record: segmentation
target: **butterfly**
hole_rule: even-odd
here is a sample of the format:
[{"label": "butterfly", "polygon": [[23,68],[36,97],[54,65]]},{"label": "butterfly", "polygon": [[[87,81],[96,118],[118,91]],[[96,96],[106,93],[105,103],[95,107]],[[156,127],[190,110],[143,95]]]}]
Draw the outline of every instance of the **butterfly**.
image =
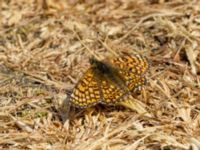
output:
[{"label": "butterfly", "polygon": [[146,79],[145,74],[148,70],[149,66],[148,60],[144,57],[138,54],[128,54],[126,53],[115,58],[110,58],[100,61],[94,58],[90,59],[91,67],[85,72],[83,76],[78,82],[73,90],[70,98],[70,102],[73,106],[77,107],[82,108],[90,107],[98,103],[101,103],[107,105],[112,105],[117,103],[123,100],[124,96],[133,92],[140,90],[141,86],[146,85]]}]

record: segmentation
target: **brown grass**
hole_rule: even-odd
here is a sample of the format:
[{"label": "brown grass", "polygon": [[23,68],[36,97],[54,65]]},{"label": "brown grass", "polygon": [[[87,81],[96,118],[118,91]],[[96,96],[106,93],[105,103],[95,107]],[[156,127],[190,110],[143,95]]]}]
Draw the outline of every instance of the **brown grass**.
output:
[{"label": "brown grass", "polygon": [[[66,1],[58,0],[5,0],[0,2],[0,121],[0,149],[86,149],[95,150],[102,149],[123,150],[146,149],[153,150],[160,149],[171,150],[200,149],[200,27],[200,0],[147,0],[91,1],[87,0],[83,1],[73,0]],[[69,94],[72,89],[85,70],[89,67],[88,58],[94,55],[100,58],[105,58],[109,55],[118,53],[121,51],[136,52],[146,56],[151,62],[150,72],[148,76],[148,84],[141,94],[134,96],[136,111],[121,107],[96,106],[85,110],[77,110],[71,109],[69,113],[70,121],[66,120],[67,116],[67,104],[65,100],[69,98]]]}]

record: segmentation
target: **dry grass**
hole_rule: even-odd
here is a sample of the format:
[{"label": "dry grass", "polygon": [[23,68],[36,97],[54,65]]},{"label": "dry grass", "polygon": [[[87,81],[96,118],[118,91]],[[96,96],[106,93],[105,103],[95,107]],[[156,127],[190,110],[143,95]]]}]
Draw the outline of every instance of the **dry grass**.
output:
[{"label": "dry grass", "polygon": [[[0,2],[0,111],[0,149],[88,149],[92,150],[105,149],[122,150],[147,149],[151,150],[162,149],[167,150],[200,149],[200,28],[200,0],[163,0],[97,1],[91,1],[87,0],[79,2],[75,0],[64,1],[60,0],[5,0]],[[67,104],[63,105],[69,97],[66,93],[70,93],[75,84],[89,65],[88,58],[94,55],[100,58],[104,58],[112,53],[116,54],[121,51],[136,52],[145,55],[151,62],[148,84],[141,94],[134,96],[135,101],[147,111],[148,115],[122,107],[114,107],[98,106],[84,110],[71,110],[69,114],[70,120],[65,121],[67,114]]]}]

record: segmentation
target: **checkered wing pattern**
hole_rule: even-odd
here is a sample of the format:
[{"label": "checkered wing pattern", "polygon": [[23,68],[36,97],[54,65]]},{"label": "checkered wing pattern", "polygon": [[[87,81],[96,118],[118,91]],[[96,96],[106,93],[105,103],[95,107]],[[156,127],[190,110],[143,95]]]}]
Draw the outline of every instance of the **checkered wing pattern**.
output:
[{"label": "checkered wing pattern", "polygon": [[123,96],[125,93],[124,89],[119,86],[111,81],[106,79],[102,79],[100,89],[102,93],[102,97],[103,97],[101,101],[101,103],[106,104],[114,104],[120,101]]},{"label": "checkered wing pattern", "polygon": [[114,104],[124,99],[123,97],[133,91],[138,90],[141,86],[145,84],[146,82],[145,74],[149,67],[148,62],[146,58],[139,55],[124,55],[117,58],[111,59],[108,61],[99,61],[95,60],[91,67],[87,70],[83,77],[78,82],[73,91],[70,99],[71,103],[77,107],[86,108],[84,107],[89,107],[97,103],[110,104]]},{"label": "checkered wing pattern", "polygon": [[129,89],[130,91],[134,91],[136,90],[146,83],[146,79],[145,76],[144,76],[149,67],[149,64],[146,58],[142,56],[137,54],[135,55],[129,55],[127,54],[120,57],[116,58],[112,60],[111,59],[111,63],[114,67],[118,68],[119,73],[123,79],[126,85]]},{"label": "checkered wing pattern", "polygon": [[101,98],[100,90],[99,89],[99,85],[95,78],[96,78],[94,72],[93,68],[89,68],[84,75],[77,84],[74,89],[71,96],[70,100],[73,106],[74,105],[82,108],[91,106],[97,103]]}]

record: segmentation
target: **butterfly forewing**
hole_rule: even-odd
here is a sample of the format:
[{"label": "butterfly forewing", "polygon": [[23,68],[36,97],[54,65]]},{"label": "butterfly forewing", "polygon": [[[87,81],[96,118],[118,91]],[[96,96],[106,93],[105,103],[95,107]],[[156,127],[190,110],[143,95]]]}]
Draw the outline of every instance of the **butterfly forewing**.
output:
[{"label": "butterfly forewing", "polygon": [[146,79],[145,76],[144,76],[149,67],[149,66],[148,62],[146,58],[141,56],[137,54],[138,55],[124,55],[118,58],[112,60],[112,65],[117,68],[118,68],[120,76],[122,77],[126,85],[130,91],[134,91],[135,90],[146,83]]},{"label": "butterfly forewing", "polygon": [[141,75],[145,74],[149,67],[149,65],[148,60],[144,57],[140,55],[136,54],[135,55],[131,55],[125,54],[127,55],[123,55],[114,59],[111,59],[111,61],[112,65],[118,67],[119,71],[131,72],[132,74],[136,74]]},{"label": "butterfly forewing", "polygon": [[92,67],[88,69],[84,75],[79,81],[75,87],[72,93],[70,101],[71,101],[71,103],[77,107],[81,107],[82,108],[91,106],[95,104],[99,101],[101,97],[99,88],[99,84],[97,82],[95,75],[93,71],[94,71]]}]

